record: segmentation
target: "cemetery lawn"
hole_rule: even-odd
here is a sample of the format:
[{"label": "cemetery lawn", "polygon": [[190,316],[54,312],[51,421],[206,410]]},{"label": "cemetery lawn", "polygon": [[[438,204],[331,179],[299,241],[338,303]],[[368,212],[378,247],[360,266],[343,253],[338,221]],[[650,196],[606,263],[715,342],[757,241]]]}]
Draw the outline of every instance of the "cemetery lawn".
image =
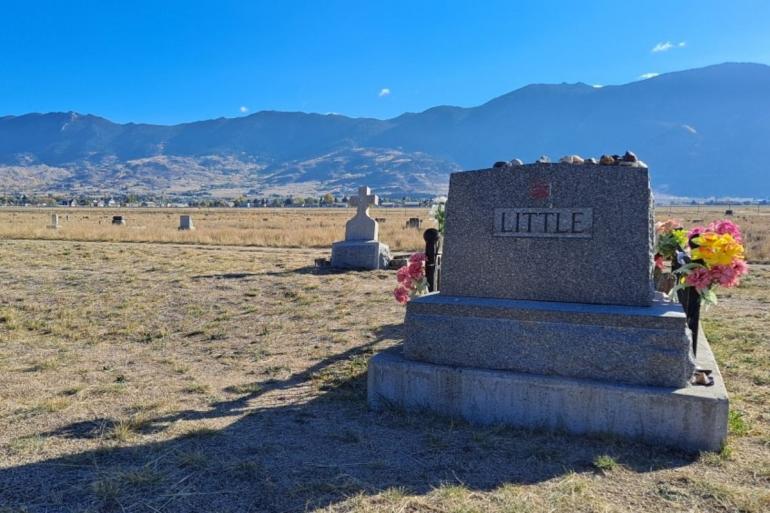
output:
[{"label": "cemetery lawn", "polygon": [[494,427],[480,428],[427,415],[369,412],[366,405],[366,362],[373,353],[401,342],[402,307],[393,302],[394,272],[313,273],[312,259],[329,254],[322,250],[111,242],[4,240],[0,248],[0,512],[280,512],[303,511],[366,512],[565,512],[657,511],[770,512],[770,265],[756,265],[741,288],[721,294],[720,304],[705,312],[705,328],[721,366],[731,398],[730,436],[722,453],[691,456],[659,448],[601,438],[583,438]]}]

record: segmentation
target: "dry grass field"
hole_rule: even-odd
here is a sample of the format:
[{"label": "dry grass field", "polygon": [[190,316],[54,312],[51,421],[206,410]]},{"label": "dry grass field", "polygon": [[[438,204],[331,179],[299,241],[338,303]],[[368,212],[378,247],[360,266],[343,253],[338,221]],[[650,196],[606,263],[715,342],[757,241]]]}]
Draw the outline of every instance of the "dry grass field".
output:
[{"label": "dry grass field", "polygon": [[[327,250],[212,245],[28,240],[0,240],[0,512],[297,512],[634,512],[655,511],[760,513],[770,511],[770,281],[770,266],[756,265],[742,287],[722,295],[720,305],[705,312],[705,328],[720,362],[731,396],[730,437],[722,453],[696,456],[612,439],[575,437],[502,428],[480,428],[425,415],[368,412],[365,399],[365,364],[372,353],[399,343],[404,310],[391,299],[394,272],[313,272],[312,261]],[[195,213],[203,234],[207,218]]]},{"label": "dry grass field", "polygon": [[[0,238],[22,238],[94,241],[162,242],[292,248],[330,248],[332,242],[344,239],[345,223],[356,213],[354,208],[276,209],[86,209],[65,208],[61,209],[0,209]],[[423,246],[422,231],[404,227],[410,217],[422,218],[425,228],[434,226],[426,208],[412,209],[370,209],[372,217],[386,220],[380,223],[380,239],[384,241],[395,251],[415,250]],[[179,217],[182,213],[191,215],[196,229],[192,231],[178,231]],[[47,229],[52,213],[59,213],[61,226],[58,230]],[[123,226],[112,226],[111,221],[113,215],[124,215],[128,222]]]},{"label": "dry grass field", "polygon": [[[353,215],[354,210],[341,208],[303,209],[82,209],[75,208],[45,209],[22,208],[16,209],[2,208],[0,212],[0,239],[54,239],[88,241],[162,242],[290,248],[330,248],[332,242],[343,239],[345,222]],[[423,247],[422,230],[404,228],[408,218],[415,217],[422,219],[426,228],[435,226],[426,209],[387,209],[379,208],[370,210],[373,217],[385,219],[380,225],[380,238],[395,251],[413,251]],[[770,207],[735,207],[732,219],[740,224],[745,231],[749,260],[755,262],[770,262]],[[674,217],[683,220],[687,227],[724,218],[725,207],[661,207],[656,214],[659,219]],[[178,231],[180,214],[191,214],[196,227],[196,231]],[[56,230],[46,228],[53,213],[60,214],[61,228]],[[110,222],[113,215],[124,215],[127,219],[126,226],[113,226]]]}]

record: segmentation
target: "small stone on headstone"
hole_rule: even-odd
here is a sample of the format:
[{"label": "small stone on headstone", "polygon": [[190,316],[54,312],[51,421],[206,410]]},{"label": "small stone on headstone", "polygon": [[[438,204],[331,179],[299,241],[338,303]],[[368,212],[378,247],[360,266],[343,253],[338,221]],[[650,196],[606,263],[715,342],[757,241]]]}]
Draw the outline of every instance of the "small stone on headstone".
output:
[{"label": "small stone on headstone", "polygon": [[508,163],[512,166],[520,166],[524,164],[522,160],[517,158],[514,158]]},{"label": "small stone on headstone", "polygon": [[502,161],[498,161],[494,163],[493,168],[504,168],[509,166],[510,165],[506,162]]},{"label": "small stone on headstone", "polygon": [[536,162],[536,163],[541,164],[547,164],[551,162],[550,157],[549,157],[546,155],[541,155]]},{"label": "small stone on headstone", "polygon": [[611,156],[605,154],[600,157],[599,164],[602,165],[614,165],[615,163],[615,159]]},{"label": "small stone on headstone", "polygon": [[576,165],[580,165],[584,163],[584,160],[578,155],[569,155],[561,158],[560,161],[562,163],[566,163]]},{"label": "small stone on headstone", "polygon": [[632,152],[631,151],[627,151],[621,159],[625,162],[637,162],[638,160],[637,156]]}]

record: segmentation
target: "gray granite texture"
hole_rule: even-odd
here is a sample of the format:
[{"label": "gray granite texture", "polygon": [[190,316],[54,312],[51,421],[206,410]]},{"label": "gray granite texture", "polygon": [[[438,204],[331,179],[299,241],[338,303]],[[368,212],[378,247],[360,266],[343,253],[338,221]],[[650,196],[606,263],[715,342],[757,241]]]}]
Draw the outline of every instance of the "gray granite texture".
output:
[{"label": "gray granite texture", "polygon": [[665,300],[660,296],[648,307],[564,303],[448,296],[443,291],[416,298],[408,303],[406,312],[404,354],[407,359],[446,365],[513,371],[661,387],[681,387],[686,385],[694,369],[690,335],[681,305]]},{"label": "gray granite texture", "polygon": [[653,297],[652,275],[653,229],[649,177],[647,168],[562,164],[532,164],[506,168],[452,173],[450,180],[442,270],[442,292],[452,296],[464,296],[642,306],[651,304]]},{"label": "gray granite texture", "polygon": [[388,246],[377,241],[342,241],[333,243],[332,248],[331,265],[336,268],[343,269],[364,269],[371,270],[388,268],[387,267],[391,257]]},{"label": "gray granite texture", "polygon": [[699,365],[713,370],[714,386],[688,386],[677,389],[613,384],[559,377],[534,375],[514,372],[439,365],[408,360],[398,353],[398,347],[370,358],[368,373],[368,400],[370,407],[376,410],[397,407],[413,411],[427,411],[461,419],[480,425],[507,425],[532,429],[596,435],[606,434],[694,452],[720,450],[726,438],[729,402],[723,380],[705,337],[699,337]]}]

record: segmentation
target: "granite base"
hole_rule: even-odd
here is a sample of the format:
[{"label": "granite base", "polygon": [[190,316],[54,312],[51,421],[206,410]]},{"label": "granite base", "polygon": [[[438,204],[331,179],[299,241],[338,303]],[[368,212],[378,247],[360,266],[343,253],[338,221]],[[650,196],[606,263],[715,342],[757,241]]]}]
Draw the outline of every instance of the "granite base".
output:
[{"label": "granite base", "polygon": [[720,450],[727,434],[728,398],[722,378],[707,342],[704,337],[698,347],[699,366],[713,370],[714,385],[710,387],[698,386],[671,388],[622,385],[593,381],[521,373],[439,365],[407,360],[397,348],[374,356],[370,361],[368,371],[368,403],[373,410],[394,407],[410,410],[425,410],[482,425],[502,424],[517,427],[593,435],[608,435],[671,447],[691,452]]},{"label": "granite base", "polygon": [[637,385],[679,387],[686,385],[694,369],[691,337],[681,305],[658,296],[650,307],[605,305],[448,296],[443,293],[433,293],[414,299],[406,305],[404,354],[407,359],[438,364],[596,380]]},{"label": "granite base", "polygon": [[333,243],[332,248],[331,264],[333,268],[346,269],[364,269],[371,270],[387,268],[390,258],[390,252],[388,246],[375,240],[369,241],[341,241]]}]

